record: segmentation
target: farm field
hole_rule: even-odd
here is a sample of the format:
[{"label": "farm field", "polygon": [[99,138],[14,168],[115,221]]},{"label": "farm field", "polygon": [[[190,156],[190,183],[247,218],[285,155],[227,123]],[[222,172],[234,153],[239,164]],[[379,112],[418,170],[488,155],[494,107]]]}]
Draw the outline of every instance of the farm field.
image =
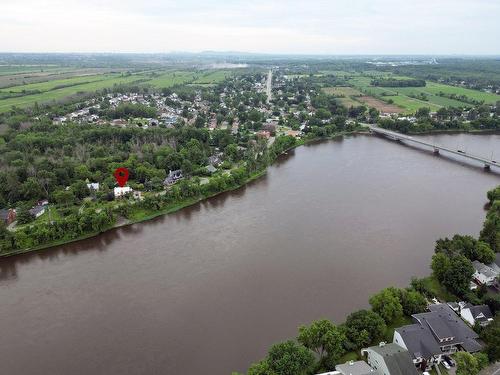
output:
[{"label": "farm field", "polygon": [[371,96],[363,96],[359,98],[359,100],[368,107],[372,107],[378,110],[379,112],[384,113],[399,113],[403,112],[403,110],[400,106],[388,103],[379,99],[375,98]]},{"label": "farm field", "polygon": [[169,87],[173,86],[177,84],[181,84],[193,81],[197,76],[195,72],[183,71],[170,71],[153,78],[147,82],[154,87],[158,88]]},{"label": "farm field", "polygon": [[121,69],[97,68],[90,68],[80,69],[64,68],[56,69],[50,68],[52,69],[46,69],[30,72],[7,74],[2,75],[0,72],[0,89],[7,89],[12,87],[30,84],[46,82],[54,80],[58,80],[76,77],[85,76],[97,75],[109,73],[119,73]]},{"label": "farm field", "polygon": [[362,105],[362,103],[358,101],[358,97],[363,95],[363,93],[351,87],[345,86],[340,86],[336,87],[325,87],[322,89],[326,94],[335,96],[340,103],[346,107],[357,106]]},{"label": "farm field", "polygon": [[61,68],[56,65],[0,65],[0,76],[4,75],[17,74],[36,72],[51,70],[57,70]]},{"label": "farm field", "polygon": [[[7,111],[13,106],[24,107],[31,106],[36,102],[40,104],[63,99],[77,95],[96,91],[122,84],[138,84],[150,86],[157,89],[173,86],[179,84],[188,84],[207,85],[214,84],[223,80],[233,72],[226,70],[192,71],[172,70],[160,70],[155,72],[146,72],[130,74],[108,73],[79,75],[61,79],[52,79],[45,77],[39,77],[43,82],[20,84],[6,88],[0,88],[0,113]],[[69,72],[54,69],[51,73],[51,78],[59,76],[55,74],[79,74],[75,71]],[[18,76],[14,74],[1,76],[0,80]],[[42,74],[37,66],[38,71],[32,74]],[[6,67],[0,67],[7,71]]]},{"label": "farm field", "polygon": [[92,92],[106,88],[111,88],[115,85],[132,83],[136,82],[140,83],[146,81],[147,77],[143,75],[132,75],[128,76],[114,76],[108,79],[57,89],[52,90],[41,93],[22,96],[13,98],[1,99],[0,102],[0,113],[7,111],[13,106],[24,107],[32,105],[36,102],[40,103],[45,103],[54,100],[59,100],[81,93],[85,93]]},{"label": "farm field", "polygon": [[[462,88],[428,81],[426,87],[377,87],[369,85],[373,78],[365,75],[355,75],[347,81],[355,88],[370,96],[376,97],[384,101],[392,100],[397,105],[404,109],[406,113],[411,113],[422,107],[427,107],[436,112],[440,107],[466,107],[472,104],[462,101],[457,98],[462,95],[472,100],[484,101],[487,104],[493,104],[500,100],[500,95],[493,94],[480,91]],[[447,95],[454,94],[458,97],[453,99],[445,96],[441,96],[440,92]],[[389,76],[399,79],[405,79],[409,77]]]},{"label": "farm field", "polygon": [[382,100],[376,98],[372,96],[367,95],[360,91],[352,87],[338,86],[340,87],[327,87],[322,90],[327,94],[335,96],[343,105],[347,107],[365,105],[369,107],[373,107],[381,112],[386,113],[400,113],[404,111],[404,109],[399,107],[396,105],[387,103]]},{"label": "farm field", "polygon": [[220,70],[216,71],[210,71],[205,73],[194,81],[193,84],[206,85],[214,84],[222,81],[228,77],[234,74],[233,71],[225,70]]},{"label": "farm field", "polygon": [[86,76],[82,76],[64,79],[58,79],[45,82],[35,83],[23,85],[16,86],[8,88],[0,89],[0,93],[18,93],[35,91],[39,91],[43,92],[52,90],[58,88],[63,88],[60,86],[68,86],[99,81],[105,80],[113,77],[113,75],[88,75]]}]

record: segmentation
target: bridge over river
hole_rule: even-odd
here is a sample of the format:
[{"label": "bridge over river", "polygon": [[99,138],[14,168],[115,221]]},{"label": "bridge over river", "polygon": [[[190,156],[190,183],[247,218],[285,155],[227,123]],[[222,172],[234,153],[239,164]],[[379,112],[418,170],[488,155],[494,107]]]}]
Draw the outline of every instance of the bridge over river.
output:
[{"label": "bridge over river", "polygon": [[500,162],[480,156],[471,154],[459,149],[456,150],[416,138],[396,132],[385,129],[380,128],[369,124],[364,124],[369,127],[370,131],[375,134],[379,134],[393,140],[398,141],[405,141],[405,142],[417,144],[429,147],[429,148],[433,149],[434,153],[438,154],[442,151],[446,152],[477,161],[483,164],[485,169],[490,169],[492,166],[500,168]]}]

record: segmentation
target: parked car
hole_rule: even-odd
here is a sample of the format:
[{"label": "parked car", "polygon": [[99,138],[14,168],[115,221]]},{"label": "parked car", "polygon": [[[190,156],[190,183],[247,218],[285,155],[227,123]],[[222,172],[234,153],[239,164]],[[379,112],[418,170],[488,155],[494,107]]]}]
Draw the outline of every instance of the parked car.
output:
[{"label": "parked car", "polygon": [[456,364],[454,360],[450,357],[445,355],[444,357],[443,355],[444,360],[451,366],[455,366]]},{"label": "parked car", "polygon": [[448,371],[451,367],[446,360],[442,360],[441,363]]}]

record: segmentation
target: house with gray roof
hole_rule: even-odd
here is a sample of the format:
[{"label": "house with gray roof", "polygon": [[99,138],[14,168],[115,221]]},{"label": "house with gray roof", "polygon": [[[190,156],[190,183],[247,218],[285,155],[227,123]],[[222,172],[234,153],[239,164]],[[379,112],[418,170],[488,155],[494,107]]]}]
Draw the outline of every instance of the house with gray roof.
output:
[{"label": "house with gray roof", "polygon": [[168,176],[165,178],[164,183],[165,186],[173,185],[174,184],[179,180],[183,178],[183,175],[181,170],[173,170],[175,171],[170,170]]},{"label": "house with gray roof", "polygon": [[362,355],[367,355],[367,362],[371,368],[381,375],[417,375],[419,374],[409,354],[408,350],[394,343],[387,343],[381,342],[378,346],[374,346],[361,350]]},{"label": "house with gray roof", "polygon": [[448,304],[435,304],[429,306],[429,312],[412,315],[414,324],[396,328],[394,335],[393,342],[407,349],[412,359],[414,364],[419,366],[422,370],[430,368],[432,364],[440,362],[443,355],[453,353],[459,350],[464,350],[470,352],[476,352],[481,350],[482,346],[477,340],[479,336],[468,326],[458,316]]},{"label": "house with gray roof", "polygon": [[476,282],[482,285],[487,285],[489,286],[494,284],[496,279],[499,275],[499,272],[488,266],[476,260],[472,262],[475,271],[473,275]]},{"label": "house with gray roof", "polygon": [[492,263],[488,264],[488,268],[489,267],[495,271],[495,272],[500,273],[500,253],[496,253],[496,257],[494,261]]},{"label": "house with gray roof", "polygon": [[373,369],[364,361],[350,361],[344,364],[336,365],[335,370],[340,375],[380,375],[382,374]]},{"label": "house with gray roof", "polygon": [[476,306],[468,304],[462,308],[460,312],[460,316],[468,323],[473,326],[477,323],[481,325],[481,326],[485,326],[489,324],[493,321],[493,315],[488,305],[478,305]]}]

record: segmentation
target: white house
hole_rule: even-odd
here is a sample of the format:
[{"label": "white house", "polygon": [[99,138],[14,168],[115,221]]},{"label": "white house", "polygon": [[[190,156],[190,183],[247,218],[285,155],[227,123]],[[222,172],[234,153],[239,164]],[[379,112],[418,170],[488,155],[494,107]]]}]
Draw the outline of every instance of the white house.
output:
[{"label": "white house", "polygon": [[99,183],[87,183],[87,188],[92,191],[92,190],[95,191],[99,191],[100,185]]},{"label": "white house", "polygon": [[114,190],[114,197],[117,198],[124,196],[126,194],[131,193],[134,191],[128,186],[124,186],[126,187],[115,187]]},{"label": "white house", "polygon": [[492,285],[495,281],[499,274],[499,272],[484,264],[476,260],[476,261],[471,262],[475,270],[473,276],[476,281],[477,282],[482,285]]},{"label": "white house", "polygon": [[481,325],[481,326],[485,326],[489,324],[493,321],[493,315],[490,309],[487,305],[481,305],[475,306],[471,305],[467,305],[460,310],[460,316],[468,323],[473,326],[477,323]]}]

